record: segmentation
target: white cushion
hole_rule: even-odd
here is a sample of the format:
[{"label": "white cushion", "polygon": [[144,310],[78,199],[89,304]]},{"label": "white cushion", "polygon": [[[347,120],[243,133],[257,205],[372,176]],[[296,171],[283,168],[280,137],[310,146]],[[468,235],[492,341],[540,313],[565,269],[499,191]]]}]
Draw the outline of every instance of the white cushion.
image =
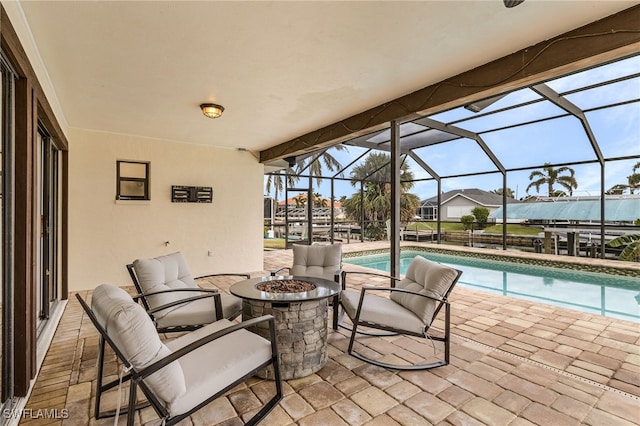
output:
[{"label": "white cushion", "polygon": [[[442,299],[453,283],[457,275],[457,270],[428,260],[421,256],[416,256],[410,264],[404,279],[397,283],[396,287],[416,292],[435,298]],[[392,292],[390,299],[410,310],[424,322],[427,326],[431,324],[436,307],[439,302],[426,298],[398,292]]]},{"label": "white cushion", "polygon": [[341,264],[342,252],[340,243],[326,245],[301,245],[295,244],[292,246],[293,250],[293,265],[290,271],[291,275],[298,276],[307,276],[324,278],[333,281],[336,273],[341,269]]},{"label": "white cushion", "polygon": [[[141,287],[143,293],[148,293],[181,288],[198,288],[184,257],[179,251],[175,253],[151,259],[138,259],[133,262],[135,272]],[[197,296],[199,292],[177,292],[146,297],[150,307],[153,308],[186,298]],[[159,319],[181,306],[179,305],[154,313],[154,317]]]},{"label": "white cushion", "polygon": [[[92,309],[101,324],[105,329],[108,335],[127,360],[139,371],[159,359],[171,353],[169,349],[161,342],[157,332],[150,318],[142,307],[133,301],[131,297],[123,290],[108,284],[102,284],[93,291],[92,298]],[[179,362],[174,362],[143,380],[159,399],[167,403],[176,399],[186,391],[184,374]]]},{"label": "white cushion", "polygon": [[[214,297],[209,297],[181,305],[177,308],[156,319],[156,325],[158,328],[171,327],[177,327],[187,325],[195,325],[208,324],[216,321],[214,301]],[[242,300],[232,295],[221,294],[221,300],[223,308],[223,318],[227,318],[241,311],[242,307]]]},{"label": "white cushion", "polygon": [[[179,361],[185,376],[186,392],[170,403],[168,408],[171,415],[185,413],[211,396],[250,372],[259,365],[271,359],[271,343],[267,340],[246,330],[239,330],[203,346],[182,357]],[[167,343],[168,348],[174,351],[214,332],[232,325],[227,319],[222,319]]]},{"label": "white cushion", "polygon": [[[373,292],[364,296],[363,307],[360,316],[360,321],[364,321],[376,324],[382,324],[400,330],[422,334],[425,329],[425,325],[422,320],[409,310],[387,298],[375,295]],[[356,313],[361,293],[353,290],[343,290],[341,293],[341,302],[348,316],[353,319]]]}]

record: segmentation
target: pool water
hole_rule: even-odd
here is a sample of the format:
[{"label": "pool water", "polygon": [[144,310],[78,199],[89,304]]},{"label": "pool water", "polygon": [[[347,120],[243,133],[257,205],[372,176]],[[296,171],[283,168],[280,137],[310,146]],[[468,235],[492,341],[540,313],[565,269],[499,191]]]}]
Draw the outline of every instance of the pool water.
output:
[{"label": "pool water", "polygon": [[[400,273],[404,275],[412,259],[417,255],[464,271],[457,285],[464,286],[533,301],[545,303],[605,316],[640,322],[640,280],[636,278],[539,266],[500,261],[445,255],[419,251],[402,251],[400,262]],[[343,259],[343,262],[388,272],[390,268],[390,254],[377,254]]]}]

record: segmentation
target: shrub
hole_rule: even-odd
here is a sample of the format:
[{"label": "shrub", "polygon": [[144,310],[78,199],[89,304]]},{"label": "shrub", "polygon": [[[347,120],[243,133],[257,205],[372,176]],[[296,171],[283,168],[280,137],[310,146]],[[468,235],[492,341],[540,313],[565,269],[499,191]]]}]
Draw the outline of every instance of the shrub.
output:
[{"label": "shrub", "polygon": [[488,217],[490,213],[490,212],[487,208],[483,207],[475,207],[472,211],[472,213],[476,220],[478,224],[479,228],[483,229],[486,226]]},{"label": "shrub", "polygon": [[475,220],[475,216],[473,215],[463,215],[460,219],[464,227],[464,230],[468,230],[471,229],[472,225]]}]

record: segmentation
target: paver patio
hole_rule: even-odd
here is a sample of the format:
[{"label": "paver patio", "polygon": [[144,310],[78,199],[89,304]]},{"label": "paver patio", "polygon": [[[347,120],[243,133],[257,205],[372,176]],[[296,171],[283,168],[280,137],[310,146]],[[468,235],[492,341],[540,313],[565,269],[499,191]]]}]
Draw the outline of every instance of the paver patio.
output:
[{"label": "paver patio", "polygon": [[[428,371],[402,372],[387,370],[364,363],[346,354],[348,332],[329,330],[329,360],[324,368],[311,376],[285,381],[285,397],[261,424],[268,425],[480,425],[640,425],[640,324],[482,292],[459,286],[452,293],[452,340],[450,365]],[[67,419],[22,419],[22,425],[113,425],[113,417],[96,421],[93,417],[98,335],[73,296],[69,301],[26,407],[30,409],[68,409]],[[255,377],[180,423],[186,425],[236,425],[258,408],[272,390],[270,382]],[[413,362],[432,355],[434,350],[430,343],[405,337],[390,337],[385,339],[359,338],[359,350],[388,360]],[[265,252],[264,271],[252,272],[253,277],[291,263],[291,249]],[[160,421],[150,408],[136,415],[139,425],[159,425]],[[380,248],[375,242],[344,245],[344,252]],[[118,367],[112,355],[106,366],[106,373],[117,378]],[[110,392],[103,401],[106,407],[116,407],[116,392]],[[218,280],[214,284],[226,291],[232,280]],[[347,285],[357,288],[363,282],[350,277]],[[345,270],[359,270],[357,266],[345,265]],[[86,299],[90,292],[80,293]],[[125,401],[126,389],[121,394]]]}]

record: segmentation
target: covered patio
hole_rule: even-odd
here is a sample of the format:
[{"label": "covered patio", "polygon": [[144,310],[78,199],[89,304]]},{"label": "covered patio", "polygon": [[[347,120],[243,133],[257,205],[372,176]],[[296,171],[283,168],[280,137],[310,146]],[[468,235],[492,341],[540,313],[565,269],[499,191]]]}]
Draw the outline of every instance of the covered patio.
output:
[{"label": "covered patio", "polygon": [[[452,331],[451,364],[430,371],[398,372],[365,364],[347,354],[348,334],[343,330],[329,332],[329,360],[323,369],[307,377],[286,381],[284,398],[262,424],[269,425],[426,425],[430,424],[551,425],[632,425],[640,423],[640,380],[640,330],[637,323],[614,319],[478,291],[457,285],[452,294]],[[40,409],[68,410],[68,419],[22,419],[22,425],[105,425],[113,423],[113,418],[93,420],[98,335],[75,299],[71,296],[24,412],[35,413]],[[255,378],[202,409],[181,425],[240,425],[268,396],[268,382]],[[364,339],[369,355],[392,359],[398,357],[413,361],[428,356],[435,350],[431,345],[406,338],[391,337],[383,339]],[[265,251],[264,270],[253,272],[252,276],[263,275],[291,262],[292,250]],[[345,245],[344,252],[384,249],[384,242]],[[147,409],[138,415],[140,425],[160,425],[154,412]],[[107,365],[107,373],[117,378],[118,368],[113,355]],[[116,393],[112,392],[105,400],[108,407],[115,408]],[[226,290],[232,282],[215,281],[216,286]],[[348,286],[357,288],[364,283],[353,279]],[[344,270],[357,270],[361,267],[345,264]],[[80,291],[83,297],[89,297],[92,291]],[[403,245],[421,245],[426,243],[402,242]]]}]

